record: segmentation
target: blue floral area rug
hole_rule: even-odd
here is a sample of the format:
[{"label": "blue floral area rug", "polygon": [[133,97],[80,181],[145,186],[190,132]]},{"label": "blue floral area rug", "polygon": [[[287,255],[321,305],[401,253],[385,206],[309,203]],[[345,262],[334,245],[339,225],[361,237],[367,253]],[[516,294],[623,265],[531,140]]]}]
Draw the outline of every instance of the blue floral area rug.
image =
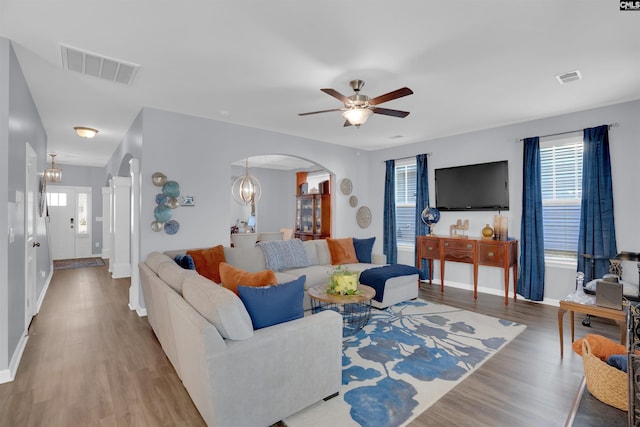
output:
[{"label": "blue floral area rug", "polygon": [[290,427],[339,426],[393,427],[406,425],[444,395],[525,329],[524,325],[418,299],[393,306],[385,310],[372,310],[371,319],[366,327],[355,335],[346,339],[343,345],[343,381],[339,396],[325,402],[320,402],[286,419],[285,424]]}]

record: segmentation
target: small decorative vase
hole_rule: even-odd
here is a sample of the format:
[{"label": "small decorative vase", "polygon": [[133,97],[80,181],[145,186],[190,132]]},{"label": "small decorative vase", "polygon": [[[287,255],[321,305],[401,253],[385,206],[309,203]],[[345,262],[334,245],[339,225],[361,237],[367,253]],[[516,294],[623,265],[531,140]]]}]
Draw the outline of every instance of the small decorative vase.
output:
[{"label": "small decorative vase", "polygon": [[492,237],[494,232],[492,228],[488,225],[490,224],[486,224],[486,225],[482,230],[482,236],[485,238],[490,238]]}]

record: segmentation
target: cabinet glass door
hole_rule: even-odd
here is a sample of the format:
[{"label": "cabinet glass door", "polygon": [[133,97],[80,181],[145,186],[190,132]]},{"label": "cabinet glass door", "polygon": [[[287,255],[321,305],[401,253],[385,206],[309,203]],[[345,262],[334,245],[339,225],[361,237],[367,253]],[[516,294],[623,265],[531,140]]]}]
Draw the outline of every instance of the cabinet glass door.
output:
[{"label": "cabinet glass door", "polygon": [[322,200],[320,197],[316,197],[315,200],[315,233],[319,234],[321,233],[321,229],[322,207]]},{"label": "cabinet glass door", "polygon": [[301,215],[301,229],[300,231],[309,233],[313,231],[314,223],[313,219],[314,213],[313,198],[305,198],[300,200],[301,204],[301,209],[300,207]]}]

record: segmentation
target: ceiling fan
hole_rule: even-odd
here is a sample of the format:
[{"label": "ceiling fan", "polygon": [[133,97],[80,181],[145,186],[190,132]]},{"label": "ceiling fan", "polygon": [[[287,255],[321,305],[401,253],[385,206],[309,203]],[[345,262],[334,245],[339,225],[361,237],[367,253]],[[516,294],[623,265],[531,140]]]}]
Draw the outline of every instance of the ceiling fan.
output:
[{"label": "ceiling fan", "polygon": [[349,83],[355,94],[347,97],[333,89],[328,88],[320,89],[323,92],[338,99],[344,103],[345,107],[304,113],[299,113],[300,116],[336,111],[341,111],[345,121],[344,126],[354,126],[358,127],[366,122],[373,113],[402,118],[407,116],[410,112],[377,107],[377,105],[399,98],[413,94],[412,90],[406,87],[372,98],[365,95],[361,95],[360,91],[366,82],[356,79]]}]

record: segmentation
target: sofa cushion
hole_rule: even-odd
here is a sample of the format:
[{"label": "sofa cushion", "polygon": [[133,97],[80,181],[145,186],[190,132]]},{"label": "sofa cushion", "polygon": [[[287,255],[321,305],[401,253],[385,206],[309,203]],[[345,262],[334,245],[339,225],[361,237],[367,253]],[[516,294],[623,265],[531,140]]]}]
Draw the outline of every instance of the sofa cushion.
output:
[{"label": "sofa cushion", "polygon": [[310,265],[319,265],[318,253],[317,248],[316,241],[314,240],[308,240],[303,242],[303,245],[305,249]]},{"label": "sofa cushion", "polygon": [[363,239],[353,238],[353,244],[356,254],[356,256],[359,262],[368,263],[372,263],[372,252],[376,237],[375,236],[367,239]]},{"label": "sofa cushion", "polygon": [[197,275],[196,271],[184,269],[174,262],[170,263],[162,263],[158,266],[157,273],[158,276],[173,289],[181,295],[182,293],[183,282],[188,275]]},{"label": "sofa cushion", "polygon": [[171,258],[164,254],[157,252],[152,252],[147,255],[146,263],[152,271],[157,272],[158,266],[162,263],[169,261],[173,261]]},{"label": "sofa cushion", "polygon": [[225,247],[225,254],[226,260],[225,262],[243,270],[251,272],[258,272],[266,269],[265,259],[263,251],[258,246],[254,246],[249,248]]},{"label": "sofa cushion", "polygon": [[237,295],[221,286],[213,283],[209,280],[199,275],[187,275],[183,283],[183,297],[192,307],[212,324],[224,338],[234,340],[243,340],[253,337],[253,328],[250,317],[244,305]]},{"label": "sofa cushion", "polygon": [[222,281],[222,285],[236,294],[238,294],[237,288],[239,285],[255,287],[260,286],[273,285],[277,284],[277,280],[275,274],[272,270],[265,270],[258,272],[249,272],[235,267],[226,263],[220,263],[220,273]]},{"label": "sofa cushion", "polygon": [[181,267],[184,269],[195,270],[195,263],[191,255],[181,254],[174,256],[174,261]]},{"label": "sofa cushion", "polygon": [[293,268],[308,267],[310,263],[302,241],[298,239],[292,239],[290,240],[279,240],[259,242],[258,247],[263,251],[265,258],[266,268],[277,271]]},{"label": "sofa cushion", "polygon": [[304,293],[304,283],[306,278],[304,275],[290,282],[272,286],[254,287],[239,286],[238,290],[240,298],[244,304],[251,318],[254,329],[259,329],[277,324],[286,322],[304,317],[303,303]]},{"label": "sofa cushion", "polygon": [[225,262],[225,255],[223,245],[219,245],[211,248],[192,250],[188,250],[186,254],[193,258],[197,272],[203,276],[217,283],[221,282],[219,270],[219,265],[221,262]]},{"label": "sofa cushion", "polygon": [[303,268],[287,270],[287,273],[292,274],[299,276],[306,275],[305,289],[309,289],[311,287],[322,285],[327,285],[329,280],[330,275],[333,268],[329,265],[315,265]]},{"label": "sofa cushion", "polygon": [[358,261],[355,251],[352,238],[342,238],[340,239],[326,239],[330,254],[331,254],[331,264],[335,265],[351,263],[357,263]]},{"label": "sofa cushion", "polygon": [[322,239],[318,240],[314,240],[316,247],[318,259],[318,265],[331,265],[331,255],[328,246],[327,239]]}]

